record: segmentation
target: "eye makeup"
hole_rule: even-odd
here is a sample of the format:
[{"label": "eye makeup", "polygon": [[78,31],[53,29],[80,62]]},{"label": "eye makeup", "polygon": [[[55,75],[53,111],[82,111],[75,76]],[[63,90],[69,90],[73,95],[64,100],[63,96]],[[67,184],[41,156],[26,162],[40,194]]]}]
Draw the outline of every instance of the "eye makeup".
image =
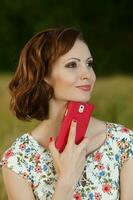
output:
[{"label": "eye makeup", "polygon": [[73,61],[70,62],[65,65],[66,68],[73,68],[77,67],[77,62]]},{"label": "eye makeup", "polygon": [[[78,61],[72,61],[70,62],[69,62],[66,64],[65,65],[66,68],[75,68],[80,64],[76,62]],[[88,61],[86,63],[87,67],[93,67],[93,59],[88,59]],[[79,62],[80,62],[80,61],[79,60]]]},{"label": "eye makeup", "polygon": [[87,67],[94,67],[94,64],[93,59],[89,59],[91,60],[88,60],[86,64],[89,66]]}]

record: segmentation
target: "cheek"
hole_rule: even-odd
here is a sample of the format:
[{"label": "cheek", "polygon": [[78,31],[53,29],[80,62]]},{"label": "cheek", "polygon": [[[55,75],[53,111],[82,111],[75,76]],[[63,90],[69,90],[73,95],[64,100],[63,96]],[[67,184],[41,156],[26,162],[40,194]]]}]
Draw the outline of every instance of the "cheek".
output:
[{"label": "cheek", "polygon": [[65,77],[67,76],[61,77],[63,76],[57,76],[59,77],[55,76],[57,77],[54,79],[53,85],[52,83],[53,87],[56,100],[57,99],[63,99],[65,97],[70,95],[70,90],[72,87],[73,83],[71,79],[69,78],[71,77]]},{"label": "cheek", "polygon": [[74,78],[69,75],[70,76],[66,75],[62,75],[64,76],[57,76],[54,81],[54,87],[63,87],[71,85],[70,86],[74,83]]},{"label": "cheek", "polygon": [[96,79],[96,75],[94,71],[92,73],[92,79],[95,84]]}]

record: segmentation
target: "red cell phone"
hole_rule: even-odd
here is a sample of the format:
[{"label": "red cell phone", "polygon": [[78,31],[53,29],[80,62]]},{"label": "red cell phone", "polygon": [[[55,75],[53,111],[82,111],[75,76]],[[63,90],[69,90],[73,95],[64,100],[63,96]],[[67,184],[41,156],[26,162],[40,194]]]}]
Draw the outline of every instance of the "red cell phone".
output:
[{"label": "red cell phone", "polygon": [[65,146],[67,143],[69,131],[71,123],[72,120],[75,119],[77,120],[76,137],[75,140],[75,144],[79,144],[83,139],[85,135],[88,125],[91,115],[95,107],[94,106],[94,105],[88,103],[80,102],[79,102],[72,101],[68,102],[67,108],[63,119],[57,136],[55,146],[56,144],[56,148],[58,148],[59,152],[62,152],[64,150]]}]

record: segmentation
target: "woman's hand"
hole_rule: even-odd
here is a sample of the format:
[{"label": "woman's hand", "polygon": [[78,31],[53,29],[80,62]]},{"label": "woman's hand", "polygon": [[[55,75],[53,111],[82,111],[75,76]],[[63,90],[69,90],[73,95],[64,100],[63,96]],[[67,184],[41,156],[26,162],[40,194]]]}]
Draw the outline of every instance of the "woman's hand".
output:
[{"label": "woman's hand", "polygon": [[82,173],[85,165],[86,156],[87,152],[87,148],[89,140],[88,138],[84,138],[80,144],[75,144],[76,130],[76,122],[72,121],[69,132],[68,141],[63,152],[61,153],[57,150],[55,145],[55,141],[51,141],[49,144],[49,149],[52,155],[56,171],[59,176],[65,178],[66,181],[72,181],[73,184],[76,184]]}]

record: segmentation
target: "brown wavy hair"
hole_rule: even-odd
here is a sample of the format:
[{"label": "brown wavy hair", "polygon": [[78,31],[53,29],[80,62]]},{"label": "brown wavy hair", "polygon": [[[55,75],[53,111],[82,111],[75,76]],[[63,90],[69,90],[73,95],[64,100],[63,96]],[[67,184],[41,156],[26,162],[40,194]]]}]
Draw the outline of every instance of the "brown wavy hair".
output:
[{"label": "brown wavy hair", "polygon": [[33,118],[41,121],[48,118],[49,110],[49,101],[52,97],[54,93],[53,88],[49,84],[44,81],[44,77],[50,76],[53,64],[60,56],[65,54],[72,48],[74,44],[77,39],[84,41],[83,37],[81,32],[75,28],[71,27],[66,28],[61,27],[55,28],[47,29],[37,34],[30,39],[25,45],[21,52],[17,68],[13,77],[9,84],[9,89],[11,96],[10,105],[10,109],[13,114],[19,119],[25,121],[31,121]]}]

